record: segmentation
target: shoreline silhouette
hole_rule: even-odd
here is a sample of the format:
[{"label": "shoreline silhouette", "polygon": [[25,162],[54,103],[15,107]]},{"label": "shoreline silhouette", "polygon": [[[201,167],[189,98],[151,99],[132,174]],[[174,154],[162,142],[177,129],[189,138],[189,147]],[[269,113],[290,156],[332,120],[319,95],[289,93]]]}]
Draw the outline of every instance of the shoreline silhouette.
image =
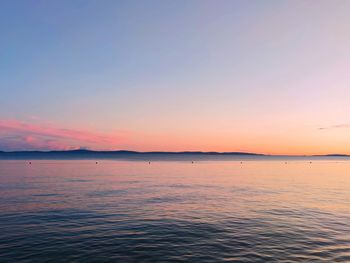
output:
[{"label": "shoreline silhouette", "polygon": [[229,159],[234,158],[245,159],[254,158],[252,159],[262,158],[266,159],[283,158],[345,158],[350,157],[350,155],[340,154],[312,155],[272,155],[256,153],[242,152],[208,152],[194,151],[172,152],[153,151],[147,152],[130,151],[126,150],[108,151],[80,150],[69,150],[65,151],[0,151],[0,159],[142,159],[140,160],[148,159],[185,159],[192,158],[193,160],[204,159],[209,159],[213,160],[218,159]]}]

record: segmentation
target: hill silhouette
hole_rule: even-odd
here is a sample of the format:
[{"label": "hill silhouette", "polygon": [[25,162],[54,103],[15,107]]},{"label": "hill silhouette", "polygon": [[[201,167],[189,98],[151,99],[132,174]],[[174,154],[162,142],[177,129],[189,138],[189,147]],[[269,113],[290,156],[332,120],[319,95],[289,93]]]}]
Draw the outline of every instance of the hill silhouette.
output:
[{"label": "hill silhouette", "polygon": [[[142,152],[125,150],[109,151],[98,151],[82,149],[75,149],[77,150],[57,151],[12,151],[10,152],[0,151],[0,159],[134,159],[138,160],[160,159],[158,160],[167,159],[175,159],[173,160],[190,159],[196,160],[199,159],[221,159],[244,158],[255,158],[264,157],[269,158],[292,157],[294,156],[280,155],[268,155],[256,153],[242,152],[217,152],[187,151],[176,152],[158,151]],[[293,157],[301,158],[310,157],[314,158],[321,157],[327,157],[331,158],[340,157],[349,157],[349,155],[341,154],[328,154],[326,155],[296,156]]]}]

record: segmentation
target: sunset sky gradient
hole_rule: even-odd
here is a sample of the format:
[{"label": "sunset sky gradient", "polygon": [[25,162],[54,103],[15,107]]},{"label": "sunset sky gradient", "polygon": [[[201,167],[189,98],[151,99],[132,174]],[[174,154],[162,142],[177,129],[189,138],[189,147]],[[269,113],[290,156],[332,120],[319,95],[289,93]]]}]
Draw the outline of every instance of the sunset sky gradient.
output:
[{"label": "sunset sky gradient", "polygon": [[3,0],[0,6],[0,150],[41,150],[85,148],[100,150],[179,151],[242,151],[272,154],[303,154],[350,153],[350,0],[317,1],[207,1],[203,0],[115,1],[19,1]]}]

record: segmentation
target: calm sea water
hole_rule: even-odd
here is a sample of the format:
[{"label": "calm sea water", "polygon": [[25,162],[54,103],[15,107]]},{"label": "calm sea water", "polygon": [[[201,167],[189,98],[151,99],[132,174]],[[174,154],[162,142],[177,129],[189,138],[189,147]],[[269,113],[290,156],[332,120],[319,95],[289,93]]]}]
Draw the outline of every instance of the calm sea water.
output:
[{"label": "calm sea water", "polygon": [[97,165],[93,160],[80,161],[36,160],[30,164],[25,161],[0,161],[0,262],[223,262],[350,262],[350,161],[322,160],[310,162],[306,160],[247,161],[242,164],[238,161],[168,162],[152,162],[100,160]]}]

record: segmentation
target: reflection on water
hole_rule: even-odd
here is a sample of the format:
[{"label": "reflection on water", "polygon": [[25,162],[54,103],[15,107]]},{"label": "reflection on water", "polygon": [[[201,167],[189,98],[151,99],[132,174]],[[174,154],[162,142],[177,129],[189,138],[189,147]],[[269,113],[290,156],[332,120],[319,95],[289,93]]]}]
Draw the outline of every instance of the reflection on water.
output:
[{"label": "reflection on water", "polygon": [[46,262],[51,260],[55,262],[117,261],[124,262],[163,262],[167,261],[216,262],[232,261],[243,262],[264,262],[268,261],[301,262],[305,261],[326,262],[350,262],[350,161],[314,161],[310,164],[307,160],[287,161],[249,161],[242,164],[238,161],[178,162],[145,162],[100,160],[97,165],[94,161],[41,161],[37,160],[30,165],[24,161],[0,161],[0,262]]}]

